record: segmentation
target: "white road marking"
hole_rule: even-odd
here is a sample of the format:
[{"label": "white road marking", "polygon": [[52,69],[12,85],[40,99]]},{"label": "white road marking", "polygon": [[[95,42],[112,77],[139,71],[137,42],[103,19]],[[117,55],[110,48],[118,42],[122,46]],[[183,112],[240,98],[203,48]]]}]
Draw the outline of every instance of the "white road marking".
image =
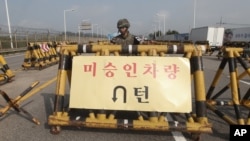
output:
[{"label": "white road marking", "polygon": [[4,58],[11,58],[19,56],[24,56],[24,54],[22,53],[15,53],[17,54],[5,55],[4,54]]},{"label": "white road marking", "polygon": [[239,81],[248,85],[250,85],[250,82],[242,81],[244,80],[239,80]]},{"label": "white road marking", "polygon": [[[249,85],[250,85],[250,82],[248,82],[243,80],[239,80],[239,82]],[[226,76],[229,78],[230,78],[230,76]]]},{"label": "white road marking", "polygon": [[[181,132],[178,132],[175,131],[171,132],[173,136],[173,138],[177,141],[187,141]],[[167,119],[167,121],[173,121],[172,117],[168,114],[166,117]]]}]

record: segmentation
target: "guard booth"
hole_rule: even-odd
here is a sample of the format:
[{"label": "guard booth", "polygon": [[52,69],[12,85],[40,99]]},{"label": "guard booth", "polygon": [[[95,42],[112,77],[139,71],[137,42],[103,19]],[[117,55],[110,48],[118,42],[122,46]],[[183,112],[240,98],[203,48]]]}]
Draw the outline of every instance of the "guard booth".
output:
[{"label": "guard booth", "polygon": [[[208,121],[206,111],[206,102],[204,78],[201,47],[190,44],[174,45],[131,45],[127,46],[115,45],[90,45],[82,44],[62,47],[62,51],[60,57],[53,113],[48,117],[48,123],[51,127],[51,133],[56,134],[60,132],[62,126],[67,126],[120,129],[162,131],[172,131],[189,132],[198,140],[200,133],[211,133],[211,125]],[[69,91],[66,90],[69,84]],[[173,119],[166,118],[170,116]]]}]

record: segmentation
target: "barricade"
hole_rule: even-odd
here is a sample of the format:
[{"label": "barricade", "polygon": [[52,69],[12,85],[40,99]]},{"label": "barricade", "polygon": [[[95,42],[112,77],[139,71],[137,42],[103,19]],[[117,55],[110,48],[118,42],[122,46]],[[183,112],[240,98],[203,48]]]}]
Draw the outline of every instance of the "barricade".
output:
[{"label": "barricade", "polygon": [[229,48],[227,47],[231,48],[229,47],[236,48],[244,48],[246,51],[240,52],[241,57],[250,62],[250,53],[248,52],[247,51],[250,47],[250,43],[249,42],[239,41],[234,41],[232,42],[225,42],[219,51],[217,55],[218,59],[223,58],[224,53],[223,49],[224,51],[224,48]]},{"label": "barricade", "polygon": [[111,41],[105,40],[98,40],[97,42],[91,41],[89,41],[89,44],[94,45],[109,45],[113,44],[109,42]]},{"label": "barricade", "polygon": [[197,41],[196,40],[195,45],[202,45],[200,46],[204,49],[201,49],[206,51],[202,54],[204,55],[208,55],[211,56],[213,54],[214,50],[214,49],[210,47],[212,46],[210,46],[208,41]]},{"label": "barricade", "polygon": [[166,45],[167,43],[167,41],[153,40],[145,40],[147,41],[143,41],[142,44],[143,45]]},{"label": "barricade", "polygon": [[[51,127],[51,134],[58,134],[61,130],[61,126],[68,126],[102,128],[122,129],[141,130],[164,131],[176,131],[193,133],[192,134],[196,140],[201,133],[212,133],[211,125],[208,121],[206,111],[206,98],[203,67],[201,47],[190,44],[187,45],[184,44],[180,45],[131,45],[127,46],[115,45],[75,45],[63,47],[61,54],[57,78],[57,82],[53,114],[49,116],[48,123]],[[111,57],[110,54],[114,57],[129,54],[133,56],[121,56],[123,59],[128,58],[133,58],[135,62],[138,60],[133,57],[137,57],[140,61],[139,56],[144,56],[147,61],[152,57],[167,59],[166,54],[170,54],[183,55],[183,57],[177,57],[178,59],[183,58],[187,59],[190,67],[187,72],[184,71],[190,80],[190,88],[192,87],[191,80],[193,85],[194,103],[191,102],[191,98],[189,99],[192,106],[190,111],[181,111],[172,109],[155,111],[149,108],[147,113],[147,108],[141,111],[136,109],[133,111],[134,106],[132,109],[127,107],[122,110],[116,110],[117,107],[113,106],[113,108],[105,108],[105,107],[97,109],[85,108],[75,109],[86,111],[77,112],[74,116],[74,107],[78,102],[71,101],[71,104],[66,98],[66,89],[67,79],[72,91],[70,95],[70,100],[75,92],[80,92],[77,90],[72,90],[76,85],[76,83],[86,85],[79,82],[73,82],[70,78],[81,79],[81,77],[73,73],[75,64],[74,59],[83,59],[79,62],[83,62],[85,55],[91,53],[96,55],[92,57],[92,62],[97,61],[97,56],[106,57]],[[119,116],[118,112],[127,112],[132,111],[136,113],[136,117],[129,118],[129,116]],[[80,81],[83,82],[95,85],[97,90],[102,83],[98,84],[90,83],[93,82],[90,77]],[[94,67],[81,65],[79,68],[86,71],[93,69]],[[121,90],[126,93],[126,89],[119,85],[114,91],[114,95],[116,95],[117,89]],[[166,115],[171,115],[175,121],[169,121],[166,119]],[[160,88],[169,85],[167,84],[161,83]],[[172,93],[171,88],[170,87],[166,93]],[[167,98],[176,98],[174,94]],[[123,69],[131,69],[128,65]],[[84,55],[80,56],[75,55],[80,53]],[[181,89],[177,84],[176,88]],[[94,93],[88,96],[93,97]],[[85,99],[83,97],[75,99]],[[113,97],[114,102],[117,97]],[[122,60],[117,58],[118,62]],[[104,79],[101,79],[97,82],[100,82]],[[124,98],[125,102],[129,100]],[[85,102],[81,102],[84,106]],[[197,116],[193,116],[192,112]],[[177,118],[180,116],[185,116],[180,118]],[[91,102],[98,104],[98,102]],[[72,69],[72,63],[73,65],[73,72]],[[73,107],[69,107],[70,104]]]},{"label": "barricade", "polygon": [[[250,113],[249,108],[250,110],[250,99],[249,101],[250,93],[250,88],[246,91],[244,93],[240,87],[240,80],[247,76],[250,76],[250,68],[243,59],[241,55],[243,52],[248,54],[250,53],[250,49],[248,48],[244,48],[236,46],[230,46],[225,47],[225,45],[222,50],[223,54],[223,57],[220,64],[206,95],[207,103],[207,107],[211,110],[222,119],[229,124],[248,125],[250,125],[250,114],[249,114],[245,117],[243,117],[242,109],[244,106],[249,113]],[[216,88],[218,84],[223,71],[224,71],[227,64],[228,64],[230,76],[229,75],[230,80],[227,85],[226,85],[220,90],[216,93],[215,94]],[[236,117],[229,116],[229,114],[224,111],[223,113],[222,108],[228,106],[233,106],[234,111],[234,115],[232,115]],[[228,90],[230,90],[229,100],[221,99],[219,98],[222,96],[229,94],[225,92]],[[242,66],[243,70],[244,71],[240,70],[238,63]],[[223,84],[225,83],[224,81]]]},{"label": "barricade", "polygon": [[29,43],[27,49],[27,50],[25,53],[24,61],[22,65],[23,68],[26,69],[32,68],[39,69],[39,70],[48,66],[50,66],[58,63],[59,59],[58,53],[56,51],[56,44],[54,43]]},{"label": "barricade", "polygon": [[188,45],[192,45],[196,46],[196,45],[201,48],[202,54],[203,55],[207,55],[211,56],[214,51],[209,45],[208,41],[196,41],[194,44],[192,41],[188,40],[183,41],[177,40],[171,40],[159,41],[155,41],[147,40],[149,41],[145,41],[141,44],[146,45],[161,45],[176,46]]},{"label": "barricade", "polygon": [[3,84],[8,82],[15,76],[11,69],[9,67],[7,63],[2,55],[0,55],[0,70],[4,73],[0,73],[0,84]]},{"label": "barricade", "polygon": [[35,82],[21,93],[20,95],[13,99],[8,96],[4,91],[0,90],[0,93],[4,99],[4,100],[9,104],[4,107],[0,109],[0,116],[4,116],[7,112],[8,111],[12,108],[17,112],[21,112],[23,113],[31,120],[36,124],[40,124],[40,122],[27,111],[23,108],[18,105],[22,102],[20,101],[22,101],[27,98],[33,95],[32,93],[29,93],[33,88],[39,84],[39,82],[37,81]]},{"label": "barricade", "polygon": [[29,98],[40,91],[47,87],[49,85],[53,83],[58,79],[55,77],[45,83],[41,85],[36,89],[33,89],[41,82],[37,81],[33,82],[32,84],[16,97],[14,98],[9,97],[9,96],[5,91],[1,90],[0,89],[0,94],[4,99],[7,103],[8,104],[0,108],[0,116],[4,116],[9,110],[13,108],[16,112],[21,113],[23,113],[27,118],[33,122],[38,125],[40,124],[39,120],[36,118],[30,113],[21,106],[20,106],[22,102]]}]

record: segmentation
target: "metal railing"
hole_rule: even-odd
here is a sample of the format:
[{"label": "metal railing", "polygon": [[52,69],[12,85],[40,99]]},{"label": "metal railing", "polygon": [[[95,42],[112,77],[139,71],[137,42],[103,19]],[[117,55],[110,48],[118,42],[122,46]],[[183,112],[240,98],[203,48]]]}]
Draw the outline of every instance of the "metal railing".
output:
[{"label": "metal railing", "polygon": [[0,49],[0,54],[5,55],[3,54],[8,54],[20,52],[23,52],[27,50],[27,47],[20,47],[20,48],[6,49]]}]

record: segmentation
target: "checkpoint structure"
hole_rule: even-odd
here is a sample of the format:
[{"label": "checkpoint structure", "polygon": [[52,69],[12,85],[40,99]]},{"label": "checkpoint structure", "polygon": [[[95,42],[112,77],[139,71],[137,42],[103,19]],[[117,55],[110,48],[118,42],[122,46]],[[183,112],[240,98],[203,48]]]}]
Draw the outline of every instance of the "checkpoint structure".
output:
[{"label": "checkpoint structure", "polygon": [[[58,134],[63,126],[73,126],[82,127],[119,129],[140,130],[165,131],[174,131],[189,132],[193,137],[199,139],[200,133],[211,133],[211,123],[209,123],[206,112],[206,95],[205,88],[201,46],[195,46],[191,44],[171,45],[131,45],[127,46],[115,45],[82,44],[80,45],[69,45],[62,47],[58,73],[53,113],[49,116],[48,123],[51,127],[51,133]],[[66,85],[70,84],[70,98],[66,100]],[[168,115],[174,116],[175,121],[168,121],[166,117]],[[185,120],[176,118],[176,114],[183,115]],[[180,55],[173,57],[166,57],[166,54]],[[94,53],[96,56],[88,56],[87,53]],[[131,112],[135,114],[131,118],[129,115]],[[195,88],[191,95],[192,85]],[[184,77],[186,81],[178,78]],[[182,93],[179,88],[183,89]],[[191,102],[193,98],[195,102]]]}]

